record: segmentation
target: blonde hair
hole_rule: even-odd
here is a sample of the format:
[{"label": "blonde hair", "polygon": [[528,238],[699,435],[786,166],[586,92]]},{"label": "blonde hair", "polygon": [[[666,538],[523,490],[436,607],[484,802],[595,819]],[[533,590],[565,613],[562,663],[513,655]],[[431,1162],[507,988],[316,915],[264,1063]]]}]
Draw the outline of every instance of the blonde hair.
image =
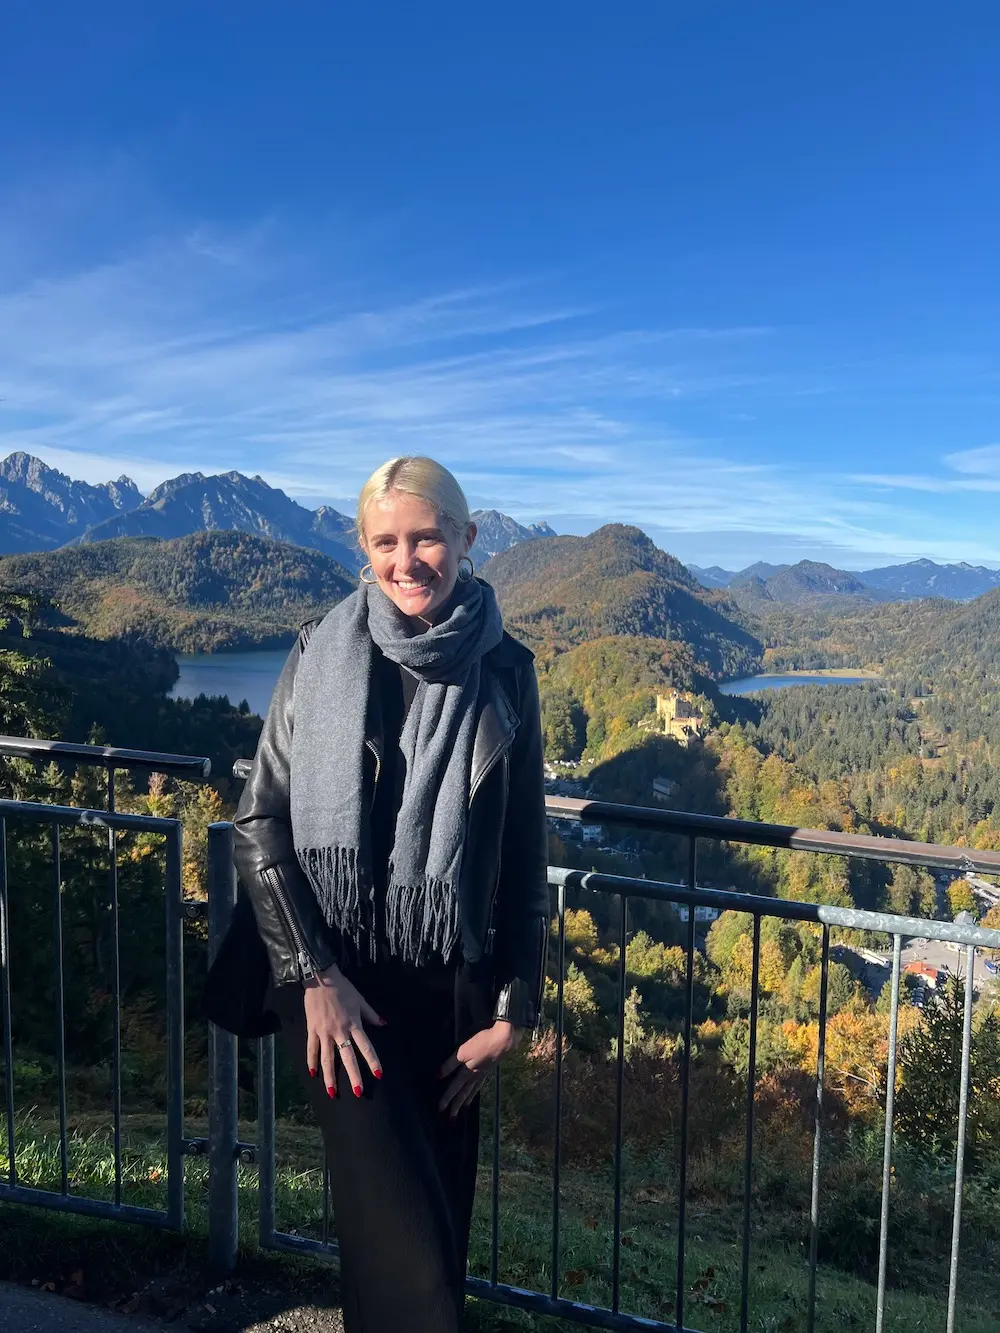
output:
[{"label": "blonde hair", "polygon": [[362,487],[357,504],[356,529],[359,543],[364,549],[365,539],[364,524],[367,510],[372,501],[382,498],[392,491],[399,491],[422,498],[434,508],[443,525],[452,529],[455,538],[464,534],[471,520],[468,503],[460,485],[452,473],[441,464],[426,456],[401,456],[387,461],[374,471]]}]

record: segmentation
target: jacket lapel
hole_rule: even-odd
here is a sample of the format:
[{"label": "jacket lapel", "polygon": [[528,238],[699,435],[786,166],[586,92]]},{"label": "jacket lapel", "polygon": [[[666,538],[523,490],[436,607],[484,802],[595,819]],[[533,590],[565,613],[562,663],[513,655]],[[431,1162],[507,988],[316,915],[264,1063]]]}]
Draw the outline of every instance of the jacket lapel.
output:
[{"label": "jacket lapel", "polygon": [[493,671],[483,670],[483,701],[477,724],[470,774],[470,803],[481,783],[501,755],[509,747],[520,721]]}]

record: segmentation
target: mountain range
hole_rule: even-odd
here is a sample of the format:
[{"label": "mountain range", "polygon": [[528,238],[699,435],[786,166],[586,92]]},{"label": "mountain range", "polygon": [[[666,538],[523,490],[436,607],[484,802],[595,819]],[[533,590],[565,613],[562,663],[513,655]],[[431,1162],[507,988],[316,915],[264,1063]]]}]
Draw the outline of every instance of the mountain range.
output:
[{"label": "mountain range", "polygon": [[705,588],[729,590],[740,601],[802,602],[831,594],[877,601],[910,600],[933,597],[969,602],[1000,585],[1000,570],[960,563],[941,565],[926,558],[907,563],[856,572],[839,570],[827,564],[805,560],[793,565],[773,565],[759,562],[735,573],[719,566],[703,567],[688,565],[690,571]]},{"label": "mountain range", "polygon": [[[167,542],[200,531],[239,531],[319,551],[354,573],[365,563],[354,537],[354,520],[329,506],[309,510],[256,476],[250,478],[236,471],[213,475],[186,472],[161,483],[145,498],[128,476],[99,486],[76,481],[27,453],[14,453],[0,463],[0,555],[52,550],[66,545],[151,536]],[[472,513],[480,532],[470,555],[477,566],[519,542],[555,535],[546,522],[525,527],[493,508]]]},{"label": "mountain range", "polygon": [[0,553],[48,549],[65,544],[95,525],[138,508],[143,502],[142,495],[130,477],[122,476],[117,481],[96,485],[74,480],[50,467],[37,458],[23,452],[15,452],[0,462]]},{"label": "mountain range", "polygon": [[545,522],[537,523],[526,526],[520,524],[509,516],[495,509],[480,509],[472,512],[471,516],[478,528],[476,540],[470,552],[470,557],[477,567],[521,542],[556,536],[554,530]]},{"label": "mountain range", "polygon": [[[92,543],[119,538],[154,537],[169,541],[200,531],[240,531],[318,551],[355,574],[365,561],[354,539],[354,520],[329,506],[309,510],[257,476],[249,477],[236,471],[213,475],[186,472],[157,485],[146,498],[127,475],[100,485],[75,480],[25,452],[16,452],[0,462],[0,555],[51,550],[76,543]],[[759,562],[735,572],[719,566],[686,568],[700,587],[727,593],[738,605],[751,608],[769,602],[798,604],[836,600],[884,601],[936,597],[967,602],[1000,585],[1000,571],[964,563],[941,565],[927,559],[854,573],[809,560],[791,566]],[[524,526],[496,509],[479,509],[472,514],[480,530],[470,556],[477,568],[517,546],[552,540],[556,535],[546,522]]]},{"label": "mountain range", "polygon": [[83,544],[125,537],[155,537],[168,541],[200,531],[236,530],[322,552],[346,568],[354,570],[360,567],[360,555],[353,546],[353,521],[326,505],[314,511],[301,506],[258,476],[250,477],[236,471],[210,476],[198,472],[182,474],[157,486],[141,504],[129,511],[111,516],[72,539]]}]

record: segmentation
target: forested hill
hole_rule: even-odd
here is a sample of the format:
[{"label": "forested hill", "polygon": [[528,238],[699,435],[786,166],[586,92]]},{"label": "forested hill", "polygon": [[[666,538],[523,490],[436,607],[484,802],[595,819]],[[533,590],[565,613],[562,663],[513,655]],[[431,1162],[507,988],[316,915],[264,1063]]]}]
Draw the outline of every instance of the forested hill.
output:
[{"label": "forested hill", "polygon": [[284,642],[302,621],[327,610],[357,586],[355,580],[342,566],[319,552],[237,531],[200,532],[171,541],[129,538],[77,546],[52,552],[0,558],[0,588],[36,594],[48,599],[81,630],[96,638],[120,637],[180,651],[206,651]]},{"label": "forested hill", "polygon": [[759,665],[762,649],[758,641],[725,613],[730,609],[727,599],[703,589],[679,561],[662,551],[638,528],[611,524],[586,537],[560,536],[517,545],[489,562],[482,573],[495,589],[511,632],[531,643],[563,649],[603,636],[632,635],[689,643],[695,662],[713,679],[751,673]]},{"label": "forested hill", "polygon": [[958,608],[951,608],[928,626],[923,636],[911,639],[897,667],[903,691],[922,698],[923,715],[939,735],[952,737],[966,751],[984,746],[987,763],[1000,745],[1000,588]]}]

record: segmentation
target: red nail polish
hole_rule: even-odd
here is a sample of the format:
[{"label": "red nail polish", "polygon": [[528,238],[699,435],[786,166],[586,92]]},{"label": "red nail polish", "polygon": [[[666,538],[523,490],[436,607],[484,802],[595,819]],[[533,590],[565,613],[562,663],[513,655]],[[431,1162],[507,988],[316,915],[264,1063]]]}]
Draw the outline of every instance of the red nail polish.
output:
[{"label": "red nail polish", "polygon": [[309,1068],[309,1076],[312,1078],[316,1078],[319,1071],[315,1068]]},{"label": "red nail polish", "polygon": [[383,1076],[383,1072],[380,1068],[373,1071],[373,1075],[376,1080],[381,1080]]},{"label": "red nail polish", "polygon": [[356,1085],[353,1087],[353,1091],[356,1098],[361,1098],[363,1091],[362,1085]]},{"label": "red nail polish", "polygon": [[331,1098],[336,1098],[336,1090],[332,1085],[327,1087],[328,1096]]}]

